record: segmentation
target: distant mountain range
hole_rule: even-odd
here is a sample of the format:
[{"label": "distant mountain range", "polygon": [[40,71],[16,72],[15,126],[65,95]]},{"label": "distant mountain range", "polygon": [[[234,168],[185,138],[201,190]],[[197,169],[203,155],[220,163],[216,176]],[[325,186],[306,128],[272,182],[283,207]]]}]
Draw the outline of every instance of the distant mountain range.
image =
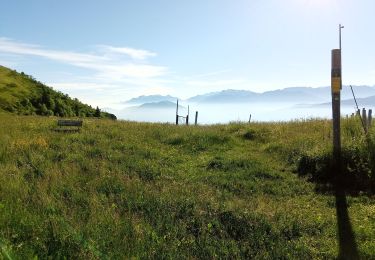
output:
[{"label": "distant mountain range", "polygon": [[175,101],[179,98],[168,95],[165,96],[161,95],[150,95],[146,96],[142,95],[142,96],[137,97],[121,103],[128,104],[140,104],[151,103],[168,101],[171,102],[177,102]]},{"label": "distant mountain range", "polygon": [[218,92],[213,92],[201,95],[197,95],[186,100],[189,102],[200,103],[230,103],[239,102],[244,103],[254,101],[259,95],[259,94],[251,91],[243,90],[233,90],[229,89],[231,90],[225,90]]},{"label": "distant mountain range", "polygon": [[[176,102],[166,101],[162,101],[158,102],[154,102],[144,103],[140,105],[136,105],[132,106],[126,108],[126,110],[136,111],[140,111],[142,110],[147,111],[157,109],[176,109]],[[179,105],[179,109],[185,109],[186,107]]]},{"label": "distant mountain range", "polygon": [[[230,89],[217,92],[213,92],[192,97],[183,101],[200,104],[212,104],[235,103],[279,103],[302,104],[323,104],[326,102],[330,102],[331,98],[331,92],[330,87],[321,87],[317,88],[307,87],[294,87],[259,93],[246,90],[234,90]],[[137,104],[139,105],[148,103],[169,102],[176,102],[177,97],[157,95],[152,95],[150,96],[139,96],[123,103],[126,104]],[[357,98],[366,98],[371,96],[375,96],[375,87],[365,86],[353,86],[353,88]],[[349,86],[344,86],[341,92],[341,99],[343,100],[348,99],[348,103],[353,97]],[[155,106],[163,106],[168,104],[166,103],[162,103],[158,104],[152,104]],[[369,102],[373,104],[371,99],[363,101]]]},{"label": "distant mountain range", "polygon": [[[187,102],[204,103],[272,103],[302,103],[311,104],[325,102],[329,102],[331,98],[331,91],[330,87],[321,87],[317,88],[305,87],[296,87],[292,88],[288,88],[260,93],[256,93],[251,91],[241,90],[226,90],[193,97],[188,99]],[[355,86],[354,89],[355,93],[358,98],[362,98],[375,95],[375,88],[367,86]],[[352,99],[352,94],[350,88],[344,85],[341,95],[342,99]]]},{"label": "distant mountain range", "polygon": [[[373,96],[372,96],[364,98],[357,98],[357,101],[359,108],[366,107],[375,107],[375,95]],[[354,107],[356,106],[355,102],[353,98],[349,99],[347,99],[341,100],[341,105],[344,106],[350,106]],[[313,106],[331,106],[331,102],[327,102],[325,103],[310,105]]]},{"label": "distant mountain range", "polygon": [[[180,106],[179,115],[188,115],[188,105],[190,109],[190,116],[193,116],[195,111],[199,111],[199,121],[202,123],[208,123],[229,122],[235,120],[248,120],[250,113],[255,120],[264,121],[270,121],[289,120],[303,118],[330,118],[331,114],[331,91],[330,87],[321,87],[317,88],[305,87],[296,87],[258,93],[245,90],[227,90],[199,95],[183,100],[181,98],[179,104],[183,104],[185,107]],[[153,122],[174,122],[175,118],[177,97],[157,95],[151,96],[142,96],[135,98],[123,103],[125,108],[116,112],[121,118],[129,120]],[[375,109],[375,87],[365,86],[353,86],[354,91],[360,108]],[[351,114],[354,110],[355,105],[350,87],[344,86],[341,92],[342,108],[341,112],[344,114]]]},{"label": "distant mountain range", "polygon": [[[176,102],[166,101],[159,101],[161,102],[157,102],[145,103],[139,106],[139,108],[176,108]],[[179,105],[179,108],[184,108],[183,106]]]}]

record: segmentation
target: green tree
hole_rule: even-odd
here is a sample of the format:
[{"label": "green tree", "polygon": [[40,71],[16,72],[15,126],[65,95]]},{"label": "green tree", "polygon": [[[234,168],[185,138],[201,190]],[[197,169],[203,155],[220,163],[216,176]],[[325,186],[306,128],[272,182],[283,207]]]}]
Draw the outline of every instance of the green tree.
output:
[{"label": "green tree", "polygon": [[40,111],[41,115],[48,115],[48,111],[49,111],[46,105],[47,104],[42,104],[40,107]]},{"label": "green tree", "polygon": [[98,117],[98,119],[101,115],[101,112],[99,108],[100,107],[97,107],[94,114],[94,117]]}]

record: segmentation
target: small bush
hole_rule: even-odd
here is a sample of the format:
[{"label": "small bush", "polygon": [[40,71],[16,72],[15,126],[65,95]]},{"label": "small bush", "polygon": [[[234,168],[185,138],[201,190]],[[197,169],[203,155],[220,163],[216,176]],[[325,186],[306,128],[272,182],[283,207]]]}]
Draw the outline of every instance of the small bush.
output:
[{"label": "small bush", "polygon": [[247,131],[243,134],[243,138],[247,140],[254,140],[256,137],[256,131],[255,131],[251,129]]},{"label": "small bush", "polygon": [[302,154],[298,162],[298,173],[301,175],[310,175],[311,180],[332,185],[338,185],[347,190],[353,192],[365,191],[370,192],[375,192],[375,180],[372,167],[371,169],[372,160],[367,153],[365,156],[359,147],[345,147],[342,149],[341,164],[341,169],[337,169],[334,167],[333,156],[331,152],[320,153],[316,154],[307,154],[309,153]]},{"label": "small bush", "polygon": [[246,140],[254,141],[265,142],[270,138],[270,130],[263,127],[261,128],[256,129],[250,128],[252,129],[248,129],[242,134],[242,138]]}]

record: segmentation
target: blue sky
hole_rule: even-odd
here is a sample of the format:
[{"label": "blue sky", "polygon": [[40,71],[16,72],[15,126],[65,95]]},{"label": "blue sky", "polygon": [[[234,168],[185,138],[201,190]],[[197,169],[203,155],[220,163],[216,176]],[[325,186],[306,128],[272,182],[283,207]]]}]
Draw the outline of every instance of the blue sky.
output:
[{"label": "blue sky", "polygon": [[343,35],[343,84],[375,85],[375,52],[374,48],[375,34],[375,1],[367,0],[171,0],[107,0],[63,0],[1,0],[0,19],[0,64],[32,75],[41,81],[90,104],[114,108],[121,102],[139,95],[156,94],[169,94],[185,98],[198,94],[227,89],[244,89],[260,92],[287,87],[304,86],[318,87],[330,85],[330,50],[338,47],[338,23],[344,24]]}]

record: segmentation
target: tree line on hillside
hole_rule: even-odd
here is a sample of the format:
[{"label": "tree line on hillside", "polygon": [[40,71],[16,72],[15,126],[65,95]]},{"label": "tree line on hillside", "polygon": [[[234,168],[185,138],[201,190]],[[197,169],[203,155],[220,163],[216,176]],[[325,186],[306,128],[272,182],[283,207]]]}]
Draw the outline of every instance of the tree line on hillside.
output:
[{"label": "tree line on hillside", "polygon": [[[33,92],[29,97],[25,97],[13,104],[8,105],[5,109],[10,112],[25,115],[39,115],[48,116],[71,117],[92,117],[116,119],[115,115],[106,112],[102,112],[98,107],[96,109],[79,101],[77,98],[72,99],[66,94],[56,91],[33,78],[33,77],[21,72],[20,75],[32,83],[35,87]],[[16,83],[9,83],[14,85]]]}]

